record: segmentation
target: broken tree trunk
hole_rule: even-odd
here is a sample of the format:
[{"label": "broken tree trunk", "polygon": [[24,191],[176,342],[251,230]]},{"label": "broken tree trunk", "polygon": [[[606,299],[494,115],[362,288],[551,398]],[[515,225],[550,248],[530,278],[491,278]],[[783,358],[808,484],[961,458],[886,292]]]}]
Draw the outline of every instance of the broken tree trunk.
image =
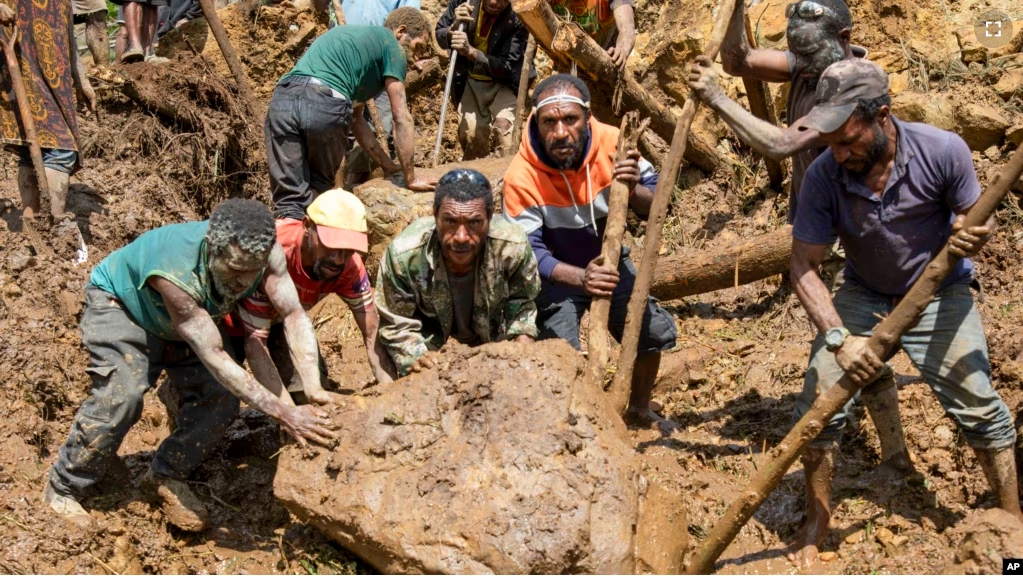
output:
[{"label": "broken tree trunk", "polygon": [[[769,93],[764,82],[751,78],[743,77],[743,83],[746,91],[751,111],[755,116],[777,126],[777,117],[774,106],[769,97]],[[782,163],[764,156],[763,159],[771,187],[776,190],[780,189],[785,175]],[[747,38],[751,49],[756,49],[756,41],[748,14],[746,14],[745,23]]]},{"label": "broken tree trunk", "polygon": [[523,127],[525,120],[528,115],[526,112],[526,104],[528,97],[529,80],[535,56],[537,44],[535,38],[530,33],[521,70],[518,88],[516,108],[512,140],[512,149],[506,153],[511,154],[515,154],[520,144]]},{"label": "broken tree trunk", "polygon": [[[555,61],[575,61],[580,68],[595,78],[606,81],[619,78],[618,70],[607,53],[575,23],[559,20],[546,0],[512,0],[513,8],[525,26]],[[621,77],[622,100],[625,108],[638,110],[643,117],[650,118],[652,130],[667,142],[671,140],[678,120],[668,107],[639,84],[630,74],[626,73]],[[712,143],[693,138],[692,146],[686,148],[684,159],[704,170],[714,171],[722,161]]]},{"label": "broken tree trunk", "polygon": [[742,285],[783,273],[788,270],[792,243],[792,225],[785,225],[776,230],[748,240],[739,245],[717,250],[707,250],[697,253],[662,259],[658,264],[649,294],[661,300],[672,300]]},{"label": "broken tree trunk", "polygon": [[[690,92],[683,109],[682,116],[676,126],[666,164],[662,168],[647,222],[647,229],[641,265],[629,303],[617,371],[610,390],[611,398],[628,400],[633,372],[638,353],[639,338],[652,280],[657,267],[665,218],[687,145],[690,127],[695,117],[699,100],[694,92]],[[718,53],[734,9],[737,0],[722,0],[710,39],[706,47],[705,55],[713,60]],[[621,414],[625,412],[627,404],[620,402],[613,407]]]},{"label": "broken tree trunk", "polygon": [[[841,407],[853,398],[860,388],[844,375],[838,383],[816,399],[812,407],[773,450],[771,461],[761,466],[739,498],[735,499],[722,518],[712,529],[687,568],[686,574],[709,574],[713,569],[714,563],[764,500],[774,489],[802,451],[819,433]],[[949,251],[946,245],[928,265],[925,271],[891,313],[875,329],[867,344],[878,357],[885,359],[904,333],[916,323],[920,315],[931,302],[946,277],[961,259]],[[965,227],[982,226],[991,217],[1014,183],[1023,173],[1023,147],[1020,147],[993,180],[966,216]]]},{"label": "broken tree trunk", "polygon": [[[607,219],[601,254],[604,265],[616,270],[619,263],[622,241],[625,229],[630,189],[628,184],[615,178],[611,186],[609,196],[609,214]],[[597,383],[603,383],[608,361],[608,331],[607,327],[611,301],[610,297],[594,297],[590,306],[589,335],[587,342],[590,365]],[[639,138],[649,124],[649,119],[640,120],[638,111],[630,111],[623,117],[614,162],[626,159],[629,151],[636,149]]]},{"label": "broken tree trunk", "polygon": [[258,100],[256,99],[244,70],[231,43],[223,24],[218,15],[213,0],[199,0],[201,8],[209,26],[222,52],[226,62],[238,86],[239,92],[245,103],[257,127],[263,125],[263,112]]}]

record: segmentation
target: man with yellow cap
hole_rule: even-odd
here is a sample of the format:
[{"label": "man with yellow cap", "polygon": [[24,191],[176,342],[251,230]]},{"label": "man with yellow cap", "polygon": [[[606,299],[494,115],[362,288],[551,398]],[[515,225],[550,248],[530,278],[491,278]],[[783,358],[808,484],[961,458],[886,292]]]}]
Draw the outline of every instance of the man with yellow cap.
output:
[{"label": "man with yellow cap", "polygon": [[[363,335],[369,362],[374,375],[380,383],[392,380],[381,365],[377,341],[379,316],[374,303],[373,290],[361,256],[369,251],[365,207],[357,197],[342,189],[334,189],[319,195],[306,210],[303,219],[284,218],[276,220],[277,240],[286,255],[288,272],[295,285],[302,306],[307,310],[329,294],[337,294],[348,306]],[[274,306],[263,292],[257,291],[240,305],[231,321],[234,337],[244,333],[244,353],[250,364],[274,365],[283,383],[276,391],[285,399],[318,403],[329,402],[333,394],[325,390],[326,366],[320,357],[320,381],[302,381],[292,362],[282,327],[276,316]]]}]

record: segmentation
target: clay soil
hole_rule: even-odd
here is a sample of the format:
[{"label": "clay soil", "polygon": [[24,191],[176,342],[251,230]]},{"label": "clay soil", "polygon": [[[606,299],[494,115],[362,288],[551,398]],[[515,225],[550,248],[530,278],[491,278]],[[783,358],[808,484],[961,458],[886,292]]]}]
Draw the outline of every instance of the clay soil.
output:
[{"label": "clay soil", "polygon": [[[188,127],[100,84],[102,117],[81,119],[85,168],[73,177],[70,204],[90,246],[89,262],[76,267],[52,257],[21,231],[14,157],[0,158],[0,372],[4,377],[0,400],[0,573],[352,573],[372,570],[321,533],[299,522],[274,500],[272,487],[281,440],[276,425],[256,411],[245,410],[220,448],[192,475],[192,486],[213,513],[212,529],[195,536],[172,528],[137,487],[159,442],[168,434],[165,409],[152,393],[139,423],[130,432],[98,495],[87,502],[98,522],[96,530],[75,530],[41,506],[38,494],[76,410],[89,393],[88,358],[77,328],[88,271],[105,256],[154,226],[206,217],[217,201],[234,196],[268,199],[261,127],[248,121],[233,94],[233,83],[202,45],[182,51],[165,71],[136,65],[123,69],[134,80],[192,107],[203,121]],[[676,316],[680,345],[664,356],[656,398],[684,431],[669,439],[647,430],[632,430],[635,447],[647,457],[647,472],[683,493],[692,547],[699,542],[788,428],[815,330],[783,278],[775,277],[755,284],[664,304]],[[880,482],[873,475],[879,456],[877,438],[863,410],[857,406],[837,460],[832,531],[822,547],[824,561],[812,570],[825,573],[933,573],[943,571],[960,539],[957,527],[995,504],[971,451],[904,354],[894,358],[905,433],[920,477],[903,484]],[[786,195],[769,190],[756,158],[725,131],[721,147],[736,165],[712,175],[686,169],[680,179],[662,250],[666,255],[722,246],[771,230],[785,219]],[[875,1],[851,2],[857,23],[853,40],[883,55],[888,72],[910,74],[911,86],[990,103],[1019,124],[1022,95],[1001,102],[989,89],[1008,69],[992,64],[922,74],[899,34],[924,39],[969,23],[974,2]],[[999,215],[999,230],[976,263],[983,296],[977,300],[987,335],[996,387],[1015,415],[1023,408],[1023,267],[1023,197],[1013,193]],[[717,567],[722,573],[792,573],[783,553],[803,520],[802,471],[797,464],[723,556]],[[287,57],[296,58],[305,45],[285,46],[289,40],[323,24],[285,7],[249,8],[245,20],[250,41],[237,49],[252,70],[257,96],[265,100]],[[314,322],[334,385],[347,394],[374,394],[360,336],[344,305],[332,297],[314,312]],[[421,164],[432,150],[441,85],[413,99]],[[974,154],[979,176],[985,183],[1013,146]],[[656,87],[655,55],[640,51],[635,68],[647,87]],[[662,3],[637,1],[641,30],[656,28]],[[459,157],[449,120],[445,159]],[[643,227],[637,224],[626,244],[641,246]],[[696,2],[691,14],[709,14],[710,2]],[[925,14],[898,23],[898,15]]]}]

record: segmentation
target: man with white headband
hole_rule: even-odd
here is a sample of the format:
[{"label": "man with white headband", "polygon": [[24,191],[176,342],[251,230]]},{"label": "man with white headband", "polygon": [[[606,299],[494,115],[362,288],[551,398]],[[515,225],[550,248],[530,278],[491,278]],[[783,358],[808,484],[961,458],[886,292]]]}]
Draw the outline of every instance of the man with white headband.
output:
[{"label": "man with white headband", "polygon": [[[580,320],[594,296],[611,296],[609,331],[619,341],[622,335],[628,302],[637,274],[625,248],[617,270],[604,265],[600,256],[607,217],[610,184],[616,178],[631,184],[629,205],[640,217],[647,217],[658,177],[652,166],[640,157],[638,150],[630,150],[626,159],[614,163],[619,129],[597,122],[589,112],[589,91],[581,79],[561,73],[543,80],[532,93],[533,111],[528,121],[526,134],[506,174],[504,190],[504,215],[524,228],[537,259],[542,288],[537,299],[539,338],[563,338],[579,349]],[[629,422],[656,427],[668,435],[678,426],[653,412],[650,403],[662,352],[675,346],[677,331],[673,318],[651,299],[645,311],[628,412]]]}]

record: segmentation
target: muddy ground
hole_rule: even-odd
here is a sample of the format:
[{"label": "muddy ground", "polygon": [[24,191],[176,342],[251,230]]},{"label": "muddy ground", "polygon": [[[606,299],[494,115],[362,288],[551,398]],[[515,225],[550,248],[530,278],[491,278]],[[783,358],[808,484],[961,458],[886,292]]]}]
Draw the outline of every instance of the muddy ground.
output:
[{"label": "muddy ground", "polygon": [[[87,360],[77,327],[86,275],[104,256],[152,227],[206,216],[215,202],[233,195],[266,199],[267,181],[261,152],[262,127],[247,121],[226,77],[203,44],[182,52],[165,71],[134,64],[123,73],[198,112],[201,121],[191,126],[141,106],[109,86],[100,85],[102,117],[81,120],[85,168],[73,178],[70,202],[90,247],[89,263],[76,267],[53,258],[20,231],[15,160],[7,153],[0,160],[0,374],[6,376],[0,397],[0,571],[12,573],[238,572],[352,573],[371,569],[317,531],[296,521],[271,496],[280,441],[277,427],[259,413],[245,410],[218,451],[192,476],[192,486],[212,511],[214,527],[199,536],[172,529],[136,487],[159,443],[168,433],[164,408],[152,393],[140,423],[131,430],[100,494],[88,502],[99,521],[96,531],[75,530],[39,506],[39,491],[78,406],[88,396]],[[656,397],[685,431],[668,440],[643,429],[632,432],[635,447],[648,457],[648,471],[684,493],[692,545],[696,546],[769,451],[787,432],[813,334],[811,323],[782,277],[666,304],[678,321],[680,345],[664,357]],[[870,422],[858,408],[838,459],[833,530],[823,547],[825,561],[813,570],[826,573],[935,573],[943,570],[960,538],[956,528],[994,503],[971,452],[905,356],[896,356],[903,424],[921,480],[899,486],[872,481],[879,448]],[[1012,125],[1023,123],[1023,93],[1001,98],[992,89],[1005,75],[1019,72],[1020,58],[970,64],[946,53],[981,4],[1012,9],[1010,2],[871,0],[852,2],[855,42],[869,47],[886,69],[911,89],[994,107]],[[735,164],[712,175],[685,169],[676,192],[662,250],[668,255],[723,245],[770,230],[784,220],[787,196],[769,189],[754,156],[726,131],[718,131],[722,147]],[[1017,191],[999,213],[999,232],[976,262],[984,300],[978,304],[987,332],[996,386],[1015,415],[1020,412],[1023,351],[1023,267],[1023,200]],[[718,570],[728,573],[793,573],[783,555],[803,519],[802,472],[797,464],[723,556]],[[244,14],[239,50],[260,98],[304,46],[287,42],[323,24],[285,8],[250,8]],[[348,393],[372,394],[361,338],[345,307],[333,298],[317,310],[314,321],[334,384]],[[631,65],[649,89],[658,89],[657,56],[644,47],[661,45],[668,32],[657,27],[663,9],[684,6],[688,26],[708,30],[711,1],[637,2],[641,39]],[[413,99],[421,163],[432,148],[440,85]],[[974,153],[979,175],[984,182],[1014,147],[1006,143]],[[777,31],[781,3],[771,0],[756,29],[765,43],[784,44]],[[449,120],[445,159],[459,156]],[[628,243],[641,246],[643,227],[638,225]]]}]

